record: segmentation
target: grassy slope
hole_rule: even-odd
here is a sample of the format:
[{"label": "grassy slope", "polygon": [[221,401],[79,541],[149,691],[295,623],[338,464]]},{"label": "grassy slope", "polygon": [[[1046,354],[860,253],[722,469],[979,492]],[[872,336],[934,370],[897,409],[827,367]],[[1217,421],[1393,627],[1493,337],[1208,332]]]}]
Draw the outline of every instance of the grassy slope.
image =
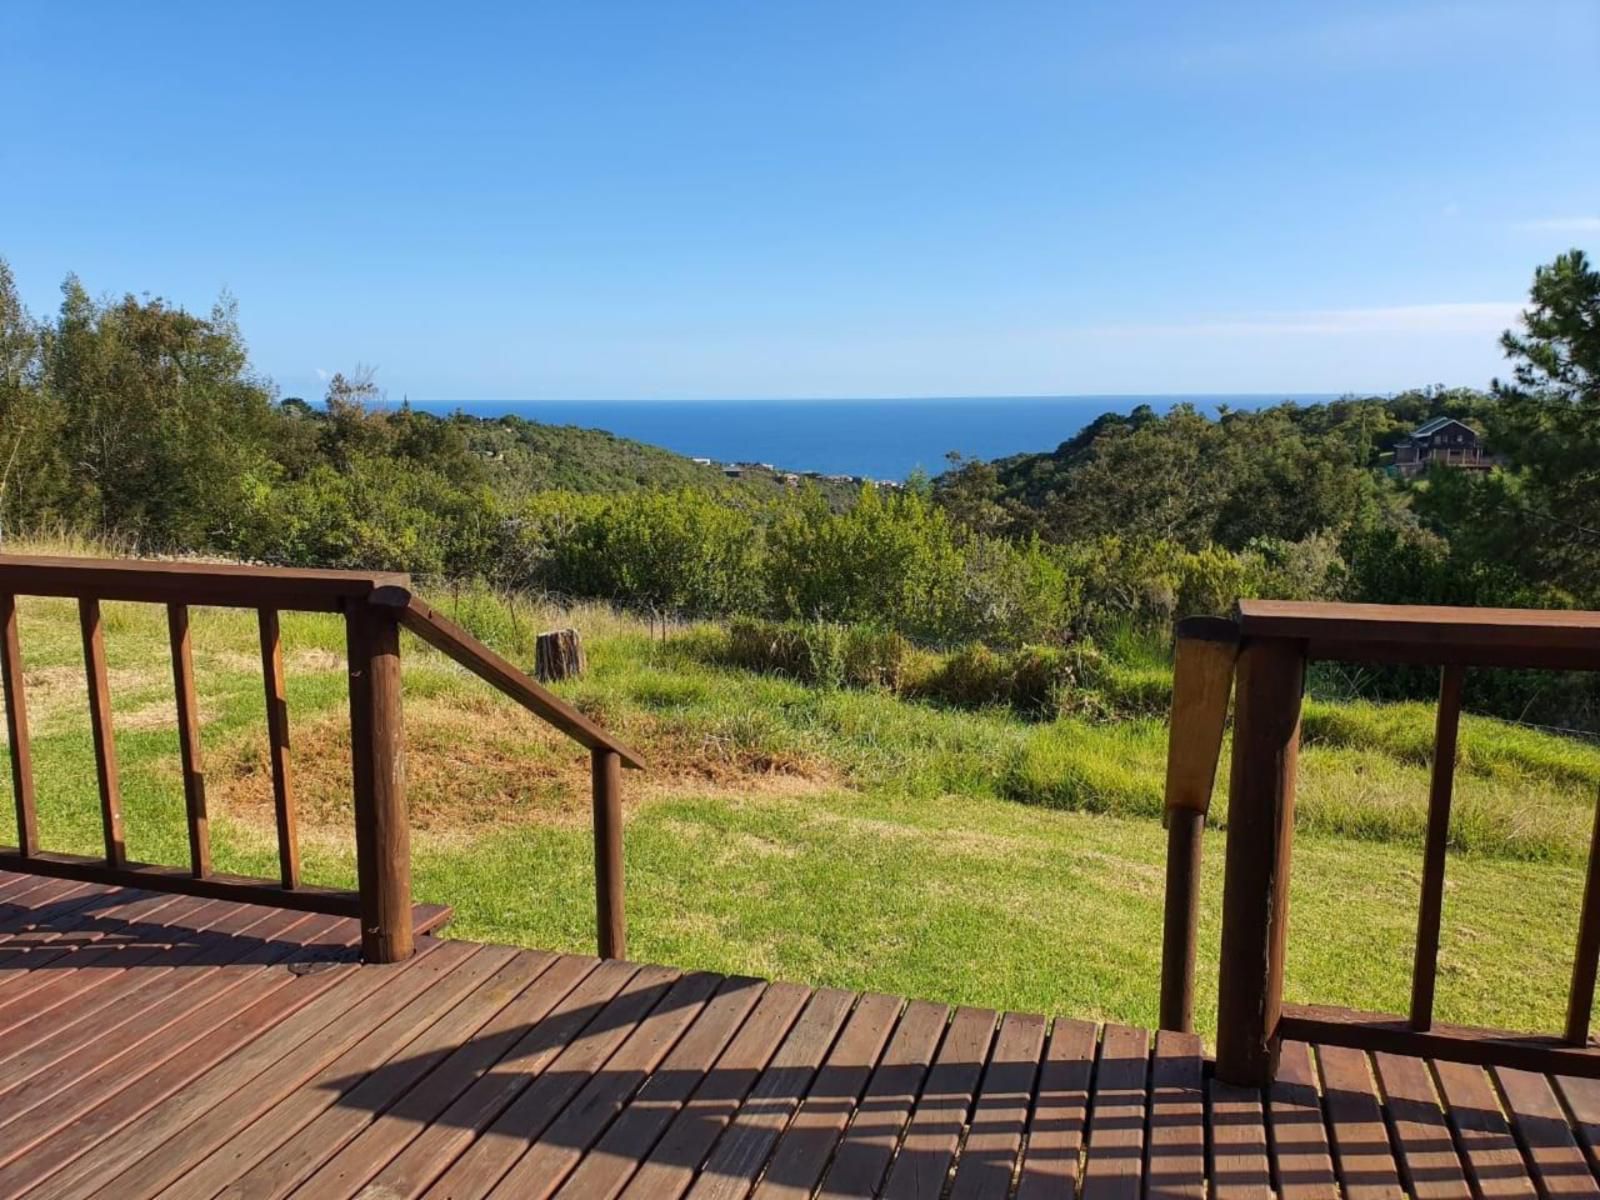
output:
[{"label": "grassy slope", "polygon": [[[1158,722],[1024,724],[1003,713],[950,713],[868,692],[826,692],[705,664],[718,632],[706,626],[652,642],[643,626],[591,607],[557,614],[471,596],[438,600],[521,660],[532,629],[573,622],[587,635],[593,671],[568,694],[643,748],[657,770],[627,779],[630,949],[637,958],[991,1004],[1106,1016],[1150,1025],[1155,1021],[1163,840],[1157,813],[1164,738]],[[457,906],[456,933],[580,950],[592,944],[592,906],[584,756],[417,643],[407,640],[406,688],[418,897]],[[1441,1017],[1512,1026],[1556,1028],[1572,944],[1581,862],[1600,758],[1592,749],[1474,720],[1464,734],[1462,853],[1451,858],[1439,1005]],[[1404,1009],[1420,855],[1415,843],[1426,793],[1425,709],[1312,705],[1308,723],[1288,989],[1292,999]],[[195,614],[196,655],[219,867],[269,875],[273,867],[261,695],[252,616],[209,610]],[[130,847],[137,858],[180,863],[185,857],[169,671],[159,610],[107,605],[108,637]],[[21,602],[44,836],[50,848],[95,853],[99,835],[76,624],[65,603]],[[285,618],[296,771],[305,811],[308,874],[326,883],[352,880],[341,629],[333,619]],[[1201,972],[1203,1024],[1212,1006],[1223,834],[1210,836]]]}]

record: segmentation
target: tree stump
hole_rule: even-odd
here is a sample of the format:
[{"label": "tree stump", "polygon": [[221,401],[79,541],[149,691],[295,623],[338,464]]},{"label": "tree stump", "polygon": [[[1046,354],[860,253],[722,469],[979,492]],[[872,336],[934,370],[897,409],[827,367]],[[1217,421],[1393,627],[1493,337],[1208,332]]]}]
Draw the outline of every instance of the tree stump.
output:
[{"label": "tree stump", "polygon": [[540,681],[547,683],[580,676],[585,668],[585,659],[578,631],[569,628],[540,634],[536,637],[535,677]]}]

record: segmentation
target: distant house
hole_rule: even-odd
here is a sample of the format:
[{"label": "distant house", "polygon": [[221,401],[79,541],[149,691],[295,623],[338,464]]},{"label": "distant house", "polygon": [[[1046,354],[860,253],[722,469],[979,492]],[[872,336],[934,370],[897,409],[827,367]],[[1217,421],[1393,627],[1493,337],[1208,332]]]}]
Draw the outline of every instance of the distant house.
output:
[{"label": "distant house", "polygon": [[702,457],[695,457],[691,460],[695,465],[708,467],[712,465],[712,461],[710,458]]},{"label": "distant house", "polygon": [[740,466],[732,465],[722,467],[722,472],[726,478],[740,478],[743,474],[743,470]]},{"label": "distant house", "polygon": [[1467,470],[1489,470],[1496,462],[1483,445],[1477,432],[1459,420],[1447,417],[1438,417],[1425,422],[1394,447],[1394,469],[1403,477],[1409,478],[1422,473],[1434,465]]}]

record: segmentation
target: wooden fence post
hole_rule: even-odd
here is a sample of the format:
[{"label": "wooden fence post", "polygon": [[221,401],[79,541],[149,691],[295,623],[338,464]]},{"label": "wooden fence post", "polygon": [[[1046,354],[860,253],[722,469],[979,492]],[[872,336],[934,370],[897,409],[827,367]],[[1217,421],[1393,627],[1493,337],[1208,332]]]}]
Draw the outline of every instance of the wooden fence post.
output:
[{"label": "wooden fence post", "polygon": [[618,752],[602,747],[592,749],[593,815],[594,824],[598,946],[600,957],[608,959],[623,958],[626,954],[626,926],[624,901],[623,848],[623,828],[620,793],[621,785],[621,760]]},{"label": "wooden fence post", "polygon": [[1193,1033],[1193,987],[1204,829],[1222,744],[1238,646],[1238,630],[1234,622],[1213,618],[1190,618],[1179,623],[1175,653],[1165,797],[1168,842],[1160,1010],[1161,1029]]},{"label": "wooden fence post", "polygon": [[1239,656],[1229,803],[1219,989],[1216,1076],[1226,1083],[1256,1087],[1268,1085],[1275,1073],[1281,1005],[1299,733],[1305,659],[1304,643],[1296,640],[1270,638],[1246,640]]},{"label": "wooden fence post", "polygon": [[392,610],[356,602],[346,613],[349,669],[357,863],[363,957],[369,962],[390,963],[408,958],[413,951],[409,833],[406,802],[398,623]]}]

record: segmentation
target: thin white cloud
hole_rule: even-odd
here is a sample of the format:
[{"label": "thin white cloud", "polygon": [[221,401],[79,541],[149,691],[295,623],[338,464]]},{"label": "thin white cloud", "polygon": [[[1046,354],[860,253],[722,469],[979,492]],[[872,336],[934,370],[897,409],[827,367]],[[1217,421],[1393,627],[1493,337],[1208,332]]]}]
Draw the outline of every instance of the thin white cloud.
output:
[{"label": "thin white cloud", "polygon": [[1203,318],[1188,322],[1102,326],[1075,331],[1080,334],[1118,336],[1184,335],[1218,337],[1327,336],[1433,334],[1497,334],[1516,321],[1521,309],[1517,302],[1459,302],[1447,303],[1256,314],[1227,318]]},{"label": "thin white cloud", "polygon": [[318,367],[314,368],[317,378],[322,382],[327,382],[331,377],[329,372],[323,368]]},{"label": "thin white cloud", "polygon": [[1600,216],[1568,216],[1543,218],[1518,222],[1515,227],[1522,231],[1589,233],[1600,232]]}]

